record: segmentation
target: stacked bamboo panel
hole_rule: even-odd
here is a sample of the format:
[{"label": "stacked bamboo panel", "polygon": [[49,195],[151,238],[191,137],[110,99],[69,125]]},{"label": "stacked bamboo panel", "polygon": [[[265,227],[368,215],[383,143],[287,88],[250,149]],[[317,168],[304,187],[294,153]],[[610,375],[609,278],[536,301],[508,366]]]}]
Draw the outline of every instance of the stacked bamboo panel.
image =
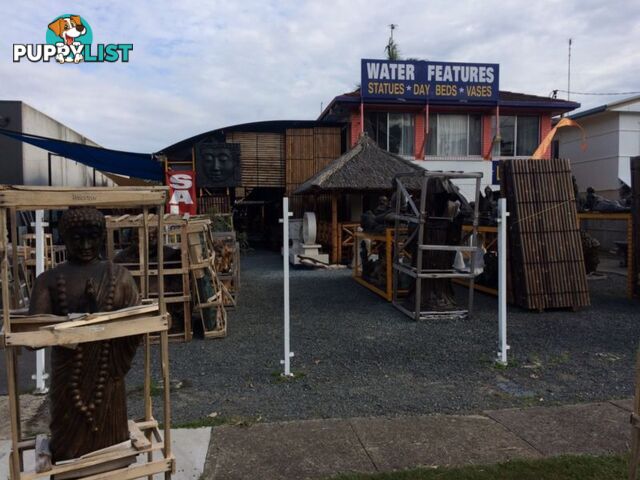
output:
[{"label": "stacked bamboo panel", "polygon": [[301,184],[324,168],[330,163],[341,155],[341,130],[337,127],[317,127],[304,129],[287,129],[286,134],[286,191],[289,196]]},{"label": "stacked bamboo panel", "polygon": [[640,298],[640,155],[630,159],[631,166],[632,208],[631,206],[633,229],[633,237],[629,248],[633,248],[632,261],[631,269],[633,282],[633,295]]},{"label": "stacked bamboo panel", "polygon": [[501,162],[501,192],[507,199],[507,206],[510,213],[508,234],[511,276],[515,303],[523,308],[539,310],[554,308],[576,308],[589,305],[590,301],[583,256],[569,162],[562,159],[547,160],[510,160]]},{"label": "stacked bamboo panel", "polygon": [[241,178],[243,187],[284,187],[285,181],[284,138],[282,134],[274,133],[231,132],[226,134],[226,142],[240,144],[240,159],[242,171]]}]

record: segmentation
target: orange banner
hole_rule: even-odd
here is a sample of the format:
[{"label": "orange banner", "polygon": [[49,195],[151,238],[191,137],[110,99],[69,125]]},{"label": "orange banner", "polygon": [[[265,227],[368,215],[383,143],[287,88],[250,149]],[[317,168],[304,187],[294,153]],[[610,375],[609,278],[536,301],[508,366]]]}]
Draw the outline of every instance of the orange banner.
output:
[{"label": "orange banner", "polygon": [[576,127],[580,129],[582,133],[582,142],[581,146],[582,150],[586,150],[586,136],[583,128],[575,121],[565,117],[560,120],[553,129],[552,128],[536,149],[531,158],[540,160],[544,158],[546,152],[549,148],[554,137],[558,129],[564,127]]}]

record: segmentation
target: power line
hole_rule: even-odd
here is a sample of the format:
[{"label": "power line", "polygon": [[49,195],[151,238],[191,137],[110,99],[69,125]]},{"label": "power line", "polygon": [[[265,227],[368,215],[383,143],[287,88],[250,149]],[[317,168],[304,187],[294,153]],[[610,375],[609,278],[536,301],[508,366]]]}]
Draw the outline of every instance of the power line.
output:
[{"label": "power line", "polygon": [[640,91],[618,92],[581,92],[571,91],[559,89],[552,90],[552,94],[559,92],[565,93],[569,93],[575,95],[586,95],[603,96],[626,95],[631,95],[640,94]]}]

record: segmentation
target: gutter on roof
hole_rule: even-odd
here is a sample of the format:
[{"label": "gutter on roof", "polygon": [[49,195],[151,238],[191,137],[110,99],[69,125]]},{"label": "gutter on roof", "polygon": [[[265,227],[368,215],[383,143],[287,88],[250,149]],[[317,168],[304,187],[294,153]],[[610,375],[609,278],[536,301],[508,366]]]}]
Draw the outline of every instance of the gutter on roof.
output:
[{"label": "gutter on roof", "polygon": [[[567,111],[581,107],[579,103],[567,101],[540,101],[498,100],[497,105],[507,107],[534,108],[540,108]],[[497,104],[494,102],[468,102],[464,103],[460,102],[454,104],[449,100],[430,100],[429,105],[464,105],[484,107],[492,107]],[[365,99],[364,104],[396,104],[417,105],[422,106],[426,102],[413,100],[399,101],[396,99],[377,99],[373,101]],[[328,108],[336,103],[360,104],[362,98],[348,95],[340,95],[333,99],[323,114],[327,111]]]},{"label": "gutter on roof", "polygon": [[607,104],[596,107],[580,112],[573,114],[567,116],[573,120],[593,115],[600,113],[602,113],[608,110],[609,106],[610,105],[605,105]]}]

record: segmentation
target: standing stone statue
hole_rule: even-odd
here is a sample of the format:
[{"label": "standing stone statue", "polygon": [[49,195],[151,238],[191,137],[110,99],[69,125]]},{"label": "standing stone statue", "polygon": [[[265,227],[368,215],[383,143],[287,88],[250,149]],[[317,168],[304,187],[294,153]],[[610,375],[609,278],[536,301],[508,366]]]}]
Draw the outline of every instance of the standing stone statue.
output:
[{"label": "standing stone statue", "polygon": [[[125,441],[129,438],[124,378],[130,367],[141,337],[137,336],[78,344],[74,347],[52,347],[51,358],[52,363],[50,401],[51,453],[54,462],[74,458]],[[136,305],[140,302],[136,285],[131,275],[124,267],[100,259],[99,255],[102,249],[106,233],[104,216],[94,208],[68,209],[59,220],[59,231],[68,251],[68,261],[40,274],[34,285],[29,314],[52,314],[64,316],[70,313],[106,312]]]}]

